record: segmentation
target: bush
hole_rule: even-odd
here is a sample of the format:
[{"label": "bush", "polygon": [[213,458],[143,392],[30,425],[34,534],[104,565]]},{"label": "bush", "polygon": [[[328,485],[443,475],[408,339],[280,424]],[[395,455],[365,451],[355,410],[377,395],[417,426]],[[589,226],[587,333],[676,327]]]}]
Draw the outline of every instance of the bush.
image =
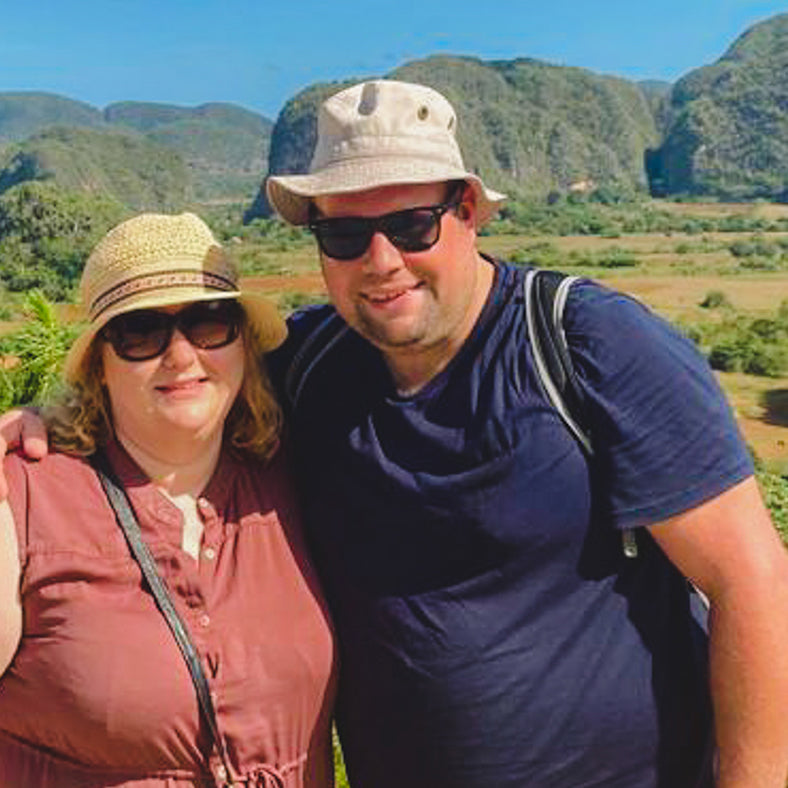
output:
[{"label": "bush", "polygon": [[732,309],[733,306],[725,293],[718,290],[713,290],[708,292],[698,306],[708,309],[720,309],[718,308]]},{"label": "bush", "polygon": [[756,235],[748,239],[739,239],[730,244],[728,248],[733,255],[737,257],[751,257],[772,258],[779,254],[780,248],[775,244],[768,241],[760,235]]},{"label": "bush", "polygon": [[516,249],[509,255],[509,259],[514,263],[520,265],[527,264],[539,267],[560,267],[566,258],[556,245],[547,241],[543,241],[530,244],[524,247]]},{"label": "bush", "polygon": [[[732,371],[770,377],[780,377],[788,371],[788,302],[783,302],[774,318],[747,318],[737,314],[732,310],[722,313],[722,320],[685,326],[683,330],[696,341],[707,354],[710,365],[719,371]],[[710,301],[711,292],[706,299]]]},{"label": "bush", "polygon": [[19,362],[9,368],[3,368],[0,374],[0,410],[4,411],[15,406],[29,404],[42,404],[60,384],[60,372],[63,359],[78,329],[61,326],[55,316],[52,305],[40,291],[35,290],[29,293],[24,303],[28,321],[22,329],[5,336],[0,341],[0,355],[15,358]]},{"label": "bush", "polygon": [[638,258],[634,252],[615,246],[609,249],[598,253],[595,257],[595,264],[600,267],[607,268],[632,267],[638,265]]},{"label": "bush", "polygon": [[713,346],[709,354],[708,360],[713,369],[731,372],[739,372],[768,377],[780,377],[788,367],[788,353],[783,343],[758,340],[757,335],[750,334],[724,338]]}]

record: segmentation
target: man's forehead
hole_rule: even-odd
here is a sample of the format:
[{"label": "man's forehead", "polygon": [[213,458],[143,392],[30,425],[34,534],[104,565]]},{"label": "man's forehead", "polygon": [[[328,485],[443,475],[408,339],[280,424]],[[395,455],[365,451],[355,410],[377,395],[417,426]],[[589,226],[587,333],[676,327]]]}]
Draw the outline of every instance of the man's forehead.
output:
[{"label": "man's forehead", "polygon": [[437,203],[443,199],[447,186],[446,181],[416,184],[391,184],[358,191],[321,195],[314,198],[314,205],[322,215],[340,215],[349,211],[357,214],[362,211],[361,215],[374,215],[404,208]]}]

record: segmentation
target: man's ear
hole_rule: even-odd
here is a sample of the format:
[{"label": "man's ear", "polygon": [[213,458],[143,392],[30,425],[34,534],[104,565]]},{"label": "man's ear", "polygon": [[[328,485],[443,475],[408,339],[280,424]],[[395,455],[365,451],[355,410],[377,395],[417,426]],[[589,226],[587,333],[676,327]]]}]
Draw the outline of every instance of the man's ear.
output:
[{"label": "man's ear", "polygon": [[472,221],[475,227],[476,212],[477,208],[476,203],[476,195],[474,189],[470,184],[466,183],[462,195],[462,201],[458,206],[456,210],[456,214],[459,219],[464,222]]}]

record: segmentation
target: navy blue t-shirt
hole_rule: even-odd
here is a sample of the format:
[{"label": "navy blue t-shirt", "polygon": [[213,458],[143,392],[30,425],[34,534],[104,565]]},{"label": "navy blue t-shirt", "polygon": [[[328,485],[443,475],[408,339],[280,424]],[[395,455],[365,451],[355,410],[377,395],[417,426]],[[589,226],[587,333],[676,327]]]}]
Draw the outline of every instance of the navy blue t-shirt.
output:
[{"label": "navy blue t-shirt", "polygon": [[[573,788],[581,786],[640,788],[696,786],[709,752],[711,729],[704,633],[691,614],[687,584],[644,531],[638,531],[639,558],[622,555],[620,530],[653,523],[714,497],[752,472],[750,460],[720,389],[693,345],[639,304],[589,281],[572,287],[564,320],[572,355],[587,399],[595,456],[589,461],[545,397],[532,368],[522,304],[522,271],[497,264],[494,286],[472,335],[448,367],[415,396],[400,398],[378,351],[349,330],[311,370],[289,424],[308,533],[338,629],[342,663],[337,717],[352,788]],[[295,317],[287,345],[270,361],[275,379],[308,333],[330,312],[329,306]]]}]

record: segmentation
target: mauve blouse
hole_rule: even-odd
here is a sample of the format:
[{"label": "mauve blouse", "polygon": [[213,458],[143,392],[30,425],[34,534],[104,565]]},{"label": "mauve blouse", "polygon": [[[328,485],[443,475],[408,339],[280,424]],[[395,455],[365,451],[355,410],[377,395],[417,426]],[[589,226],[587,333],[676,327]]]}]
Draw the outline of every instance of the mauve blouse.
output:
[{"label": "mauve blouse", "polygon": [[[5,462],[22,566],[23,636],[14,660],[0,679],[0,786],[47,788],[93,788],[117,786],[186,788],[211,785],[222,768],[200,716],[193,685],[181,654],[150,593],[142,587],[141,575],[92,468],[81,460],[55,452],[36,464],[11,455]],[[143,534],[202,659],[237,782],[241,785],[287,788],[325,788],[333,784],[330,728],[336,661],[332,631],[321,593],[303,546],[298,511],[280,452],[267,466],[225,450],[197,506],[205,527],[198,561],[181,549],[182,513],[156,489],[124,451],[113,444],[107,454],[131,501]]]}]

